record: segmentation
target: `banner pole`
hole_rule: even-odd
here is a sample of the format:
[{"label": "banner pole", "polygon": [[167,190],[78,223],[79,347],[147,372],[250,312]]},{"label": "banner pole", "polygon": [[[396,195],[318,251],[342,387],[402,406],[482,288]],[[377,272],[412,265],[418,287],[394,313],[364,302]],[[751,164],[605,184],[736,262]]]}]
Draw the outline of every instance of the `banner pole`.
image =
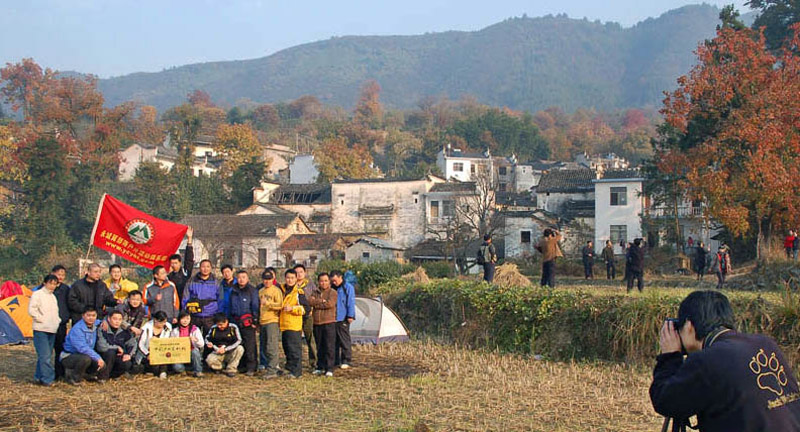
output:
[{"label": "banner pole", "polygon": [[96,218],[90,238],[89,245],[87,251],[86,258],[84,259],[88,260],[90,255],[96,232],[99,223],[101,212],[107,195],[108,194],[104,193],[99,203],[98,210],[96,216]]}]

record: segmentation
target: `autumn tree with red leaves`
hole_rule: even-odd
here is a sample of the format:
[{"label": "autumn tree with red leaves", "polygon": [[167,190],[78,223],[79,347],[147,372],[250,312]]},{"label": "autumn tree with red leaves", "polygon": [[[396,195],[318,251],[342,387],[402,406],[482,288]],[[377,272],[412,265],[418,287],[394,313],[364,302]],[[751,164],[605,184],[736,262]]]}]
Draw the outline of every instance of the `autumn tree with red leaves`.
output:
[{"label": "autumn tree with red leaves", "polygon": [[671,178],[689,199],[702,199],[707,205],[707,215],[724,224],[736,237],[753,236],[757,238],[756,254],[759,259],[764,258],[773,230],[784,227],[797,227],[800,221],[800,135],[800,59],[790,51],[800,46],[797,33],[782,52],[775,54],[768,51],[763,33],[747,29],[721,28],[714,39],[700,46],[697,52],[699,63],[689,74],[679,79],[679,88],[666,96],[662,112],[666,121],[657,146],[656,164],[660,172]]}]

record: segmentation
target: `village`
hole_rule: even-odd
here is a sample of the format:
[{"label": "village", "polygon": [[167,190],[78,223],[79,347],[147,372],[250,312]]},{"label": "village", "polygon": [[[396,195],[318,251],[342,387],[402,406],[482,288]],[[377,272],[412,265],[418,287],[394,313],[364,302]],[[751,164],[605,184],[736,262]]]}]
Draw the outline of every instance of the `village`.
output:
[{"label": "village", "polygon": [[[179,222],[195,227],[197,242],[194,249],[200,258],[241,267],[290,267],[298,263],[313,268],[323,259],[340,259],[370,263],[385,261],[420,263],[428,261],[450,261],[458,270],[478,272],[480,267],[472,265],[482,240],[480,233],[492,233],[500,259],[528,259],[536,253],[534,248],[546,227],[559,228],[564,234],[563,250],[567,255],[578,256],[588,240],[593,242],[598,253],[609,239],[618,255],[634,238],[643,238],[651,244],[664,244],[664,226],[646,222],[674,216],[673,208],[654,206],[644,194],[645,173],[616,154],[589,155],[579,154],[571,161],[540,160],[520,162],[516,157],[464,152],[448,145],[437,154],[436,165],[441,174],[431,174],[418,178],[382,178],[317,182],[318,173],[312,154],[299,154],[288,146],[272,145],[263,146],[263,158],[269,161],[268,180],[253,186],[253,205],[235,214],[191,215]],[[162,145],[133,144],[120,153],[120,180],[130,180],[141,162],[158,162],[165,170],[174,166],[175,152],[168,137]],[[716,247],[718,226],[704,217],[701,203],[686,201],[678,209],[682,238]],[[194,142],[195,161],[191,171],[197,176],[214,174],[222,161],[210,136],[202,136]]]}]

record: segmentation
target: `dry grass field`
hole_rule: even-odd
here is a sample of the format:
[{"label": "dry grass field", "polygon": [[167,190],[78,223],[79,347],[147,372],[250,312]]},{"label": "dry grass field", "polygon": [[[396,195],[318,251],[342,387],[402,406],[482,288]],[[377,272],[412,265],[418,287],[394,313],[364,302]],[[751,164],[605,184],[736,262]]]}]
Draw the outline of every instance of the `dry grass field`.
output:
[{"label": "dry grass field", "polygon": [[314,377],[306,373],[299,381],[280,378],[268,381],[242,376],[231,378],[212,374],[200,379],[174,375],[164,382],[149,376],[137,376],[128,381],[117,380],[104,384],[88,383],[75,387],[60,383],[49,389],[31,384],[35,358],[33,346],[2,346],[0,355],[0,430],[59,431],[63,430],[170,431],[234,430],[239,431],[486,431],[651,431],[660,428],[660,419],[651,409],[647,393],[650,375],[647,369],[611,364],[558,363],[443,346],[430,342],[414,342],[406,344],[356,347],[354,369],[339,372],[335,378]]}]

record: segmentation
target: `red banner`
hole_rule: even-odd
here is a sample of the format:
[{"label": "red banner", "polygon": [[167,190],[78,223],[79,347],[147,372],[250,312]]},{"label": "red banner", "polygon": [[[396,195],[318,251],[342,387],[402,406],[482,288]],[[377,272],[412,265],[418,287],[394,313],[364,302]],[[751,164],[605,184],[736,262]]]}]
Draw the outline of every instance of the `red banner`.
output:
[{"label": "red banner", "polygon": [[92,245],[130,261],[151,269],[158,265],[169,266],[169,256],[177,251],[183,239],[188,227],[183,225],[156,218],[122,202],[106,193],[102,199],[92,235]]}]

